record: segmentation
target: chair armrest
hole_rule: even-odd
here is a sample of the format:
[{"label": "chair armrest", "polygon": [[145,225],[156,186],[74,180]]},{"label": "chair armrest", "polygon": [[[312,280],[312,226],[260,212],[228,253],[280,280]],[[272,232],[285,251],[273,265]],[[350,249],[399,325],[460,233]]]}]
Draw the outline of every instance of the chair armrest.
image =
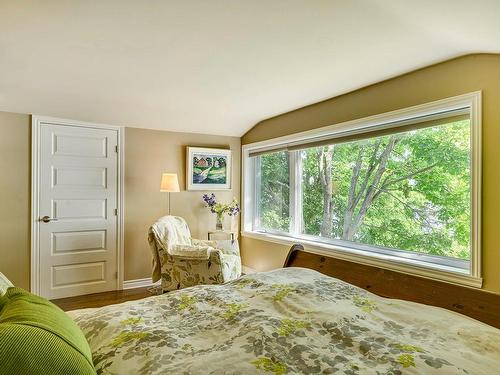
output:
[{"label": "chair armrest", "polygon": [[231,255],[240,256],[239,244],[237,240],[214,240],[215,244],[214,248],[221,250],[223,254]]},{"label": "chair armrest", "polygon": [[214,249],[210,254],[209,261],[213,264],[219,265],[222,269],[229,258],[230,259],[240,259],[239,255],[233,254],[229,254],[225,253],[220,249]]},{"label": "chair armrest", "polygon": [[207,240],[191,239],[193,247],[194,246],[205,246],[216,247],[216,241],[211,240]]},{"label": "chair armrest", "polygon": [[224,254],[240,256],[239,244],[237,240],[206,240],[192,239],[192,244],[196,246],[209,246],[221,250]]},{"label": "chair armrest", "polygon": [[238,240],[198,240],[194,238],[190,240],[194,246],[209,246],[220,250],[225,254],[236,255],[240,256],[240,248]]},{"label": "chair armrest", "polygon": [[175,245],[169,250],[169,254],[173,257],[177,259],[205,260],[209,259],[210,255],[215,249],[209,246],[199,246],[179,245]]}]

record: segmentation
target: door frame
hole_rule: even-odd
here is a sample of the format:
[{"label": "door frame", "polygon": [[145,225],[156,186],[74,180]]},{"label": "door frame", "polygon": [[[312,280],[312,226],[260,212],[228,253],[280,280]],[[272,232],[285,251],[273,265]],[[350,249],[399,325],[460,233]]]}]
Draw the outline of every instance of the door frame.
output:
[{"label": "door frame", "polygon": [[63,126],[91,128],[113,130],[117,131],[118,135],[117,180],[118,193],[117,198],[117,255],[116,259],[117,263],[117,267],[116,290],[122,290],[124,279],[124,167],[124,136],[125,134],[123,126],[117,126],[71,120],[50,117],[46,116],[31,115],[31,145],[32,143],[31,156],[31,253],[30,284],[31,292],[35,294],[39,294],[41,289],[40,272],[39,268],[40,266],[39,221],[40,214],[39,207],[40,150],[40,134],[41,124],[46,123]]}]

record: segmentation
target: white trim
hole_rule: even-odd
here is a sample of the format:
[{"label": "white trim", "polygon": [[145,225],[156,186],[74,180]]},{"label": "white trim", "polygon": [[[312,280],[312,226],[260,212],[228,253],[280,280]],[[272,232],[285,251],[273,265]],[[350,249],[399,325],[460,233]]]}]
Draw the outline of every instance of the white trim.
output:
[{"label": "white trim", "polygon": [[471,173],[472,171],[471,180],[471,276],[482,277],[482,247],[481,243],[482,237],[482,223],[481,218],[482,212],[482,93],[479,91],[470,94],[471,121]]},{"label": "white trim", "polygon": [[[481,90],[424,104],[311,130],[253,143],[242,146],[242,199],[244,203],[242,209],[242,236],[289,245],[299,242],[304,244],[315,252],[332,255],[332,252],[339,258],[439,280],[478,288],[482,287],[481,252],[481,121],[482,106],[481,101]],[[334,134],[355,134],[364,133],[369,129],[387,129],[398,125],[402,122],[417,117],[428,116],[445,111],[457,110],[465,107],[470,107],[471,145],[472,150],[471,157],[471,250],[470,271],[469,275],[460,274],[436,267],[410,265],[405,262],[399,262],[386,256],[382,256],[368,252],[363,253],[351,248],[315,242],[305,239],[288,237],[275,233],[267,233],[257,232],[253,226],[254,205],[253,198],[255,188],[253,184],[253,170],[255,162],[248,154],[252,152],[282,148],[294,143],[316,139]]]},{"label": "white trim", "polygon": [[153,283],[151,278],[145,278],[141,279],[127,280],[123,282],[123,290],[139,288],[160,285],[160,281],[155,282]]},{"label": "white trim", "polygon": [[255,184],[251,182],[254,180],[255,172],[255,158],[248,158],[248,150],[245,154],[245,147],[243,147],[241,161],[242,166],[241,203],[241,224],[243,230],[249,230],[253,229],[255,212],[255,206],[253,199],[256,193]]},{"label": "white trim", "polygon": [[118,128],[118,192],[117,207],[118,211],[117,222],[118,223],[117,242],[118,251],[117,256],[117,290],[122,290],[124,282],[124,243],[125,235],[124,237],[125,215],[125,128]]},{"label": "white trim", "polygon": [[39,223],[37,219],[39,218],[39,185],[37,182],[39,181],[40,157],[39,141],[40,137],[40,132],[39,119],[32,115],[32,132],[31,183],[31,248],[30,281],[30,291],[35,294],[39,294],[40,293],[39,256]]},{"label": "white trim", "polygon": [[249,232],[242,232],[241,236],[247,238],[270,242],[283,245],[290,247],[294,244],[299,243],[304,246],[305,250],[310,252],[353,262],[377,267],[435,280],[443,281],[454,284],[477,288],[481,288],[483,279],[481,278],[450,271],[443,267],[416,266],[414,262],[410,263],[401,258],[384,256],[380,254],[346,248],[329,244],[294,238],[267,233]]},{"label": "white trim", "polygon": [[[478,104],[481,105],[481,91],[477,91],[457,96],[443,99],[432,102],[370,116],[301,132],[244,145],[242,146],[243,156],[248,157],[248,152],[271,150],[275,148],[282,147],[299,139],[303,141],[317,138],[328,134],[352,132],[363,133],[369,128],[380,127],[377,129],[384,129],[399,125],[397,123],[417,117],[421,117],[431,115],[442,111],[443,106],[450,110],[457,109]],[[479,110],[479,120],[481,110]]]},{"label": "white trim", "polygon": [[32,293],[39,294],[41,289],[39,266],[40,262],[39,253],[39,223],[38,218],[40,217],[39,208],[39,191],[40,149],[40,127],[41,123],[49,123],[57,125],[116,130],[118,135],[118,152],[117,183],[118,187],[117,208],[118,212],[117,217],[117,269],[116,290],[120,290],[123,288],[124,268],[124,262],[123,258],[124,250],[124,146],[124,127],[56,118],[44,116],[32,115],[32,155],[31,160],[32,163],[31,172],[31,241],[30,288]]},{"label": "white trim", "polygon": [[[301,186],[297,184],[301,181],[296,179],[297,175],[296,171],[297,171],[296,165],[297,163],[297,152],[288,152],[288,165],[289,163],[288,171],[289,197],[289,225],[288,232],[293,233],[298,233],[299,228],[297,218],[298,209],[297,205],[297,201],[299,198],[299,193],[296,187]],[[256,209],[259,207],[257,198],[255,203]]]}]

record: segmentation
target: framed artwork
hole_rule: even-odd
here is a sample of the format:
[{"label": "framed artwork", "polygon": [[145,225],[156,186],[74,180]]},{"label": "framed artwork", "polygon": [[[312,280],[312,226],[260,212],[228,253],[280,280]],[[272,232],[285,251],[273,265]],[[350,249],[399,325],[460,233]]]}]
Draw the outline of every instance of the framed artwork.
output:
[{"label": "framed artwork", "polygon": [[231,187],[231,150],[225,149],[191,147],[187,147],[187,159],[186,157],[187,170],[186,174],[187,190],[229,190]]}]

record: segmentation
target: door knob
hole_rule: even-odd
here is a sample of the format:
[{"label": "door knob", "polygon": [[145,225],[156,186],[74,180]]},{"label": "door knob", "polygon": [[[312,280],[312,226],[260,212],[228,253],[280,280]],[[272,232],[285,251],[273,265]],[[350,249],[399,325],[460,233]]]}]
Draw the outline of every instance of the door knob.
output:
[{"label": "door knob", "polygon": [[52,221],[58,221],[58,219],[52,218],[51,218],[48,216],[44,216],[39,220],[45,223],[48,223]]}]

